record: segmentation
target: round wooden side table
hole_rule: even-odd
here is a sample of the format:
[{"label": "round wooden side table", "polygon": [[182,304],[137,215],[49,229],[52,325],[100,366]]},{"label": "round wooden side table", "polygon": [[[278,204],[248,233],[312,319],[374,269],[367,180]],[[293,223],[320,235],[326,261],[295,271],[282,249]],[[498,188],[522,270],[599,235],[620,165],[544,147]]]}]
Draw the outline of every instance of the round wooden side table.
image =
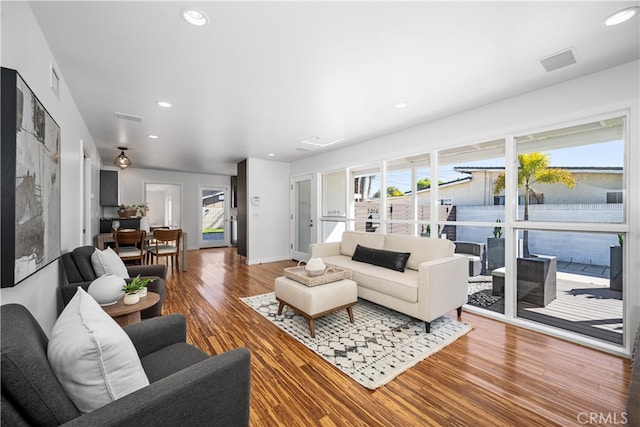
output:
[{"label": "round wooden side table", "polygon": [[147,292],[146,297],[141,297],[138,303],[130,305],[125,305],[123,301],[124,297],[120,298],[117,303],[109,306],[103,306],[104,311],[112,317],[120,326],[124,326],[140,322],[141,318],[140,311],[150,307],[157,303],[159,300],[159,294],[152,292]]}]

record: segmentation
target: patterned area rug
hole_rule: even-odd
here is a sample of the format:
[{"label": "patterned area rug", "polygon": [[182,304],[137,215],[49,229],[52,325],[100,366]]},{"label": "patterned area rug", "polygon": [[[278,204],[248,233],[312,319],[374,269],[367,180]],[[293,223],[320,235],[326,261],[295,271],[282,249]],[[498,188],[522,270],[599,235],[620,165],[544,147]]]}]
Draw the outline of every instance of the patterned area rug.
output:
[{"label": "patterned area rug", "polygon": [[469,279],[468,288],[468,304],[485,308],[489,307],[502,299],[502,296],[496,296],[492,295],[492,284],[491,279],[486,279],[482,276],[478,276]]},{"label": "patterned area rug", "polygon": [[307,321],[288,307],[284,308],[282,316],[277,315],[278,304],[273,293],[264,294],[240,299],[245,303],[289,334],[297,340],[362,385],[370,389],[378,388],[427,357],[448,345],[467,333],[473,328],[469,325],[446,317],[441,317],[431,322],[431,334],[426,334],[424,322],[367,301],[360,299],[353,309],[355,323],[350,323],[346,309],[315,320],[316,337],[311,339]]}]

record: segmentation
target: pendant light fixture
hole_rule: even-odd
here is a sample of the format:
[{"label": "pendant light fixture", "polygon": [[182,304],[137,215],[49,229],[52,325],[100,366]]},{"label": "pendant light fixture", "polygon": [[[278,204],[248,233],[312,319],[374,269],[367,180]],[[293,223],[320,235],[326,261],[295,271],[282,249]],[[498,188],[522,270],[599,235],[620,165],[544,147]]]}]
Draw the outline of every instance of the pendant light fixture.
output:
[{"label": "pendant light fixture", "polygon": [[124,152],[128,149],[125,147],[118,147],[121,151],[120,155],[117,156],[114,162],[114,164],[120,168],[122,170],[124,170],[133,164]]}]

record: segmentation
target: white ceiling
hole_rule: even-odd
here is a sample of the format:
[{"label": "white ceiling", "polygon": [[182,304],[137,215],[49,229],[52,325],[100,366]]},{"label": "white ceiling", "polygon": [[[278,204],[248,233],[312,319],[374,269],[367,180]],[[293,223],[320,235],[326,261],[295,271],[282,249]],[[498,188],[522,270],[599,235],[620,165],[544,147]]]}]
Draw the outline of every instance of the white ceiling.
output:
[{"label": "white ceiling", "polygon": [[[141,2],[31,1],[31,6],[105,164],[110,164],[119,152],[116,147],[126,145],[134,167],[232,175],[238,161],[248,157],[290,162],[470,108],[639,59],[639,18],[609,29],[599,25],[606,16],[625,7],[639,5],[639,1],[497,2],[273,2],[145,1]],[[574,47],[578,63],[548,74],[537,60]],[[192,27],[182,20],[179,11],[187,5],[203,11],[211,21],[204,27]],[[142,124],[115,118],[114,111],[145,117]],[[312,137],[322,144],[344,138],[341,142],[321,149],[301,142]],[[159,100],[171,101],[173,108],[163,109],[154,103]],[[402,110],[393,107],[400,100],[408,105]],[[149,140],[147,134],[158,134],[159,140]]]}]

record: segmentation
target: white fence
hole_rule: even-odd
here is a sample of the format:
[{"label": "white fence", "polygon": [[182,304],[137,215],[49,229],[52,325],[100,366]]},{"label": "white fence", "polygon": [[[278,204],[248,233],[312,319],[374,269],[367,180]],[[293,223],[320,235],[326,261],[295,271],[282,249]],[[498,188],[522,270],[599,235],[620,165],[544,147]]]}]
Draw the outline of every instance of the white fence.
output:
[{"label": "white fence", "polygon": [[[570,261],[582,263],[609,266],[609,248],[613,245],[618,245],[618,235],[600,233],[595,228],[593,233],[561,232],[551,232],[529,231],[529,249],[531,253],[555,255],[561,261]],[[623,221],[623,204],[567,204],[565,205],[529,205],[529,221],[619,223]],[[483,221],[495,223],[497,219],[504,220],[504,206],[457,206],[457,221],[471,221],[476,222]],[[482,242],[486,243],[487,237],[492,237],[493,226],[488,227],[456,227],[457,240],[463,241]],[[523,217],[523,208],[520,208],[519,217]]]}]

